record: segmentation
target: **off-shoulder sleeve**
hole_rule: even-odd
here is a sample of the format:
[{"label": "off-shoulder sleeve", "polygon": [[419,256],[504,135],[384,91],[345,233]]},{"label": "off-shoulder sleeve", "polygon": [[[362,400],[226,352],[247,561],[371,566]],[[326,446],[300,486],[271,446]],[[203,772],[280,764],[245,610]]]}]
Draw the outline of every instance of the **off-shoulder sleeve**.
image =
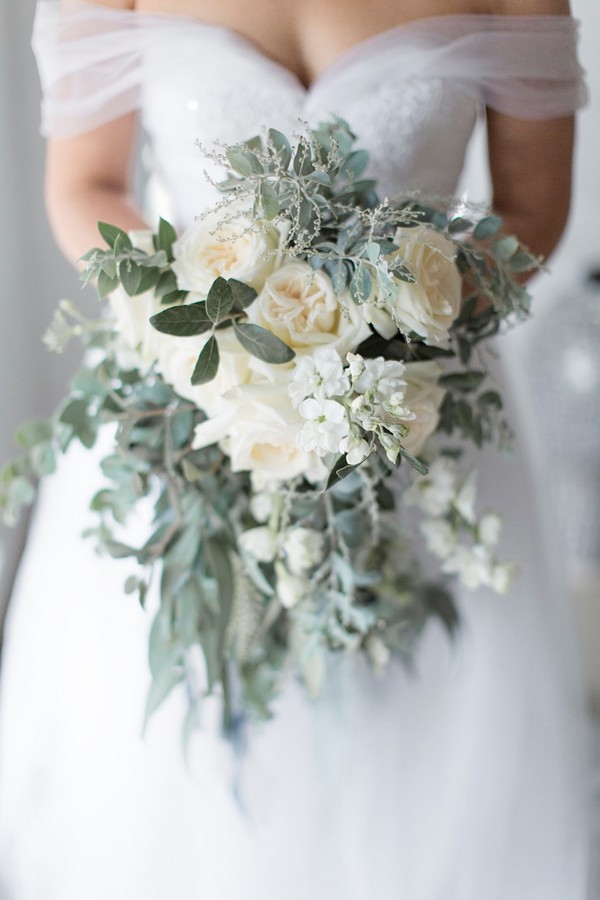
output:
[{"label": "off-shoulder sleeve", "polygon": [[44,135],[65,138],[85,132],[137,109],[140,103],[143,32],[136,28],[135,14],[126,10],[116,10],[92,4],[74,2],[60,3],[55,0],[40,0],[37,5],[32,42],[42,85],[42,113],[41,130]]},{"label": "off-shoulder sleeve", "polygon": [[421,19],[388,31],[361,44],[328,69],[318,84],[318,100],[321,107],[334,109],[344,96],[358,97],[377,89],[381,84],[402,84],[407,78],[438,79],[469,97],[474,102],[516,117],[531,119],[549,119],[568,115],[585,104],[587,97],[584,74],[577,58],[578,22],[569,16],[451,15]]}]

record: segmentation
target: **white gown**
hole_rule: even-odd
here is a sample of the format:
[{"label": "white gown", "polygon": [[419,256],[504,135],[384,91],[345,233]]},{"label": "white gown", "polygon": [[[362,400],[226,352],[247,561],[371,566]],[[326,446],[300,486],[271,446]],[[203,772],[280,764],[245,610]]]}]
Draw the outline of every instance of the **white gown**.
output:
[{"label": "white gown", "polygon": [[[412,676],[396,664],[382,681],[357,662],[334,666],[323,700],[312,705],[295,682],[281,696],[275,720],[251,736],[246,757],[238,764],[212,727],[214,709],[207,703],[206,727],[191,743],[189,771],[183,761],[179,734],[186,698],[177,691],[152,719],[145,739],[139,736],[148,677],[146,659],[148,617],[122,589],[129,565],[98,556],[80,534],[91,518],[86,506],[99,481],[96,456],[75,448],[43,486],[9,614],[2,678],[0,784],[0,897],[5,900],[447,900],[584,900],[586,876],[585,768],[582,753],[583,707],[572,624],[556,551],[534,487],[530,417],[515,400],[516,365],[507,340],[499,366],[518,439],[514,460],[486,451],[481,462],[481,502],[504,515],[503,558],[520,560],[520,576],[509,597],[463,592],[459,597],[464,626],[454,646],[434,622],[425,631]],[[40,3],[35,41],[45,90],[45,132],[67,137],[138,107],[177,225],[187,225],[213,197],[195,140],[234,142],[271,125],[289,133],[331,111],[347,119],[368,151],[383,194],[416,187],[446,196],[454,190],[480,102],[514,115],[542,118],[569,114],[584,95],[574,49],[577,26],[567,17],[442,16],[393,29],[347,52],[309,88],[235,32],[191,20],[75,5],[59,24],[56,2]]]}]

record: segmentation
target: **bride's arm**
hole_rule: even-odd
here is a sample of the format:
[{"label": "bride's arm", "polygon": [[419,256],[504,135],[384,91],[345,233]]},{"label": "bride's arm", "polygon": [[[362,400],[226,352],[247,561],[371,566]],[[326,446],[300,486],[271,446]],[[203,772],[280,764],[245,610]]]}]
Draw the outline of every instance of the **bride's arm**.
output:
[{"label": "bride's arm", "polygon": [[[572,163],[574,139],[574,120],[573,116],[545,121],[534,121],[514,118],[493,110],[488,110],[487,117],[489,160],[493,191],[492,206],[504,220],[504,231],[515,235],[536,254],[547,258],[558,244],[568,219],[571,195]],[[571,13],[569,0],[498,0],[492,4],[491,11],[506,15],[536,15],[567,16]]]},{"label": "bride's arm", "polygon": [[48,141],[46,171],[46,201],[49,217],[57,242],[67,257],[75,263],[83,253],[100,242],[96,222],[105,221],[127,230],[146,227],[140,212],[136,207],[130,192],[130,180],[136,129],[136,115],[130,114],[79,136],[65,140],[52,139]]},{"label": "bride's arm", "polygon": [[559,242],[568,218],[571,196],[572,162],[574,138],[574,121],[572,116],[548,121],[529,121],[513,118],[489,109],[488,125],[489,159],[493,190],[492,207],[504,219],[503,231],[515,235],[536,254],[548,257]]}]

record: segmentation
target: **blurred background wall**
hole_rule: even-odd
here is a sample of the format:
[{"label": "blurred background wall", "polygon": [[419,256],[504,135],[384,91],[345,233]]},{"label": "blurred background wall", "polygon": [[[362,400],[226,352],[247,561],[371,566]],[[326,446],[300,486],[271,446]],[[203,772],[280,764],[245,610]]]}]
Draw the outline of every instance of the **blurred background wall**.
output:
[{"label": "blurred background wall", "polygon": [[[598,540],[600,497],[600,313],[600,286],[585,288],[585,278],[590,269],[600,269],[600,178],[598,174],[600,143],[600,12],[597,0],[573,0],[573,12],[582,22],[581,59],[588,72],[592,102],[580,116],[573,214],[564,242],[551,264],[552,276],[541,276],[535,286],[535,317],[521,332],[522,349],[531,361],[531,377],[551,458],[558,512],[570,553],[571,580],[582,619],[589,685],[592,696],[600,699],[600,548]],[[29,43],[35,0],[0,0],[0,202],[2,262],[0,281],[0,461],[15,452],[12,436],[17,420],[44,415],[52,408],[78,356],[55,357],[44,350],[40,338],[60,297],[77,297],[80,290],[77,277],[60,255],[48,230],[42,203],[43,142],[38,134],[39,86]],[[24,531],[1,529],[0,538],[4,561],[0,583],[0,607],[5,606]],[[480,141],[469,168],[470,199],[479,199],[485,190]]]}]

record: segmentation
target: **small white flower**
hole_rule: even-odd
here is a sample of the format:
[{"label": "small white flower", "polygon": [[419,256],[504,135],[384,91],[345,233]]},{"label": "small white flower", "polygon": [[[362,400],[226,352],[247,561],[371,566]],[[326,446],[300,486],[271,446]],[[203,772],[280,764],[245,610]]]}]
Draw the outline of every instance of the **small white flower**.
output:
[{"label": "small white flower", "polygon": [[286,555],[287,567],[293,575],[300,576],[311,570],[321,562],[323,557],[324,543],[323,535],[316,530],[302,527],[288,529],[282,541],[282,547]]},{"label": "small white flower", "polygon": [[305,597],[309,594],[309,584],[306,579],[290,573],[286,567],[282,562],[276,562],[275,566],[275,570],[277,578],[277,595],[280,602],[284,608],[289,609],[293,607]]},{"label": "small white flower", "polygon": [[275,496],[271,493],[265,492],[259,492],[252,497],[250,501],[250,510],[255,520],[262,523],[267,522],[270,518],[273,512],[275,500]]},{"label": "small white flower", "polygon": [[492,568],[490,582],[492,587],[497,593],[506,594],[512,585],[516,576],[516,568],[514,564],[497,564]]},{"label": "small white flower", "polygon": [[365,648],[368,658],[377,674],[383,674],[389,663],[391,658],[391,653],[389,649],[380,637],[371,633],[365,642]]},{"label": "small white flower", "polygon": [[392,464],[396,463],[400,447],[400,441],[388,432],[382,432],[379,436],[379,440],[385,451],[387,457]]},{"label": "small white flower", "polygon": [[247,530],[240,535],[239,540],[240,545],[245,552],[260,562],[272,562],[277,553],[277,535],[266,526],[259,526]]},{"label": "small white flower", "polygon": [[355,434],[350,434],[342,439],[339,448],[340,452],[346,454],[346,461],[348,465],[358,465],[365,460],[370,453],[370,445],[366,440]]},{"label": "small white flower", "polygon": [[479,541],[487,547],[492,547],[496,545],[499,539],[501,528],[501,519],[496,513],[488,513],[479,521],[478,530]]},{"label": "small white flower", "polygon": [[349,352],[346,357],[349,366],[350,378],[354,381],[362,375],[365,369],[365,361],[363,357],[358,354],[356,354]]},{"label": "small white flower", "polygon": [[330,348],[321,348],[311,355],[304,356],[297,359],[296,367],[289,386],[289,394],[293,404],[297,408],[303,400],[311,396],[329,398],[345,394],[349,389],[349,381],[341,360],[337,352]]},{"label": "small white flower", "polygon": [[302,401],[299,407],[300,415],[308,421],[301,430],[298,436],[298,447],[307,453],[313,450],[335,453],[339,451],[340,440],[347,435],[349,428],[344,406],[336,401],[325,399],[309,398]]},{"label": "small white flower", "polygon": [[455,499],[454,504],[455,508],[466,521],[472,525],[475,521],[475,510],[476,488],[477,474],[474,469],[467,477],[463,483]]},{"label": "small white flower", "polygon": [[404,372],[405,368],[403,362],[392,360],[387,360],[382,357],[365,360],[365,369],[361,376],[357,379],[354,386],[358,393],[370,393],[376,401],[381,402],[385,401],[393,394],[403,389],[406,385],[404,378]]},{"label": "small white flower", "polygon": [[391,416],[406,421],[411,421],[416,418],[415,413],[410,410],[404,401],[404,394],[398,391],[391,395],[391,397],[383,403],[383,407],[386,413]]},{"label": "small white flower", "polygon": [[456,574],[464,585],[472,590],[482,586],[490,586],[492,565],[488,549],[479,544],[472,547],[457,546],[454,552],[448,556],[442,565],[441,570],[448,574]]},{"label": "small white flower", "polygon": [[434,517],[442,516],[447,513],[454,499],[456,491],[456,473],[454,463],[446,457],[439,457],[431,465],[427,476],[419,478],[405,493],[403,498],[405,503],[416,506],[428,514]]},{"label": "small white flower", "polygon": [[449,523],[444,519],[430,519],[421,524],[420,529],[424,536],[428,547],[434,554],[443,559],[447,558],[449,555],[455,551],[457,544],[457,538],[454,530]]}]

